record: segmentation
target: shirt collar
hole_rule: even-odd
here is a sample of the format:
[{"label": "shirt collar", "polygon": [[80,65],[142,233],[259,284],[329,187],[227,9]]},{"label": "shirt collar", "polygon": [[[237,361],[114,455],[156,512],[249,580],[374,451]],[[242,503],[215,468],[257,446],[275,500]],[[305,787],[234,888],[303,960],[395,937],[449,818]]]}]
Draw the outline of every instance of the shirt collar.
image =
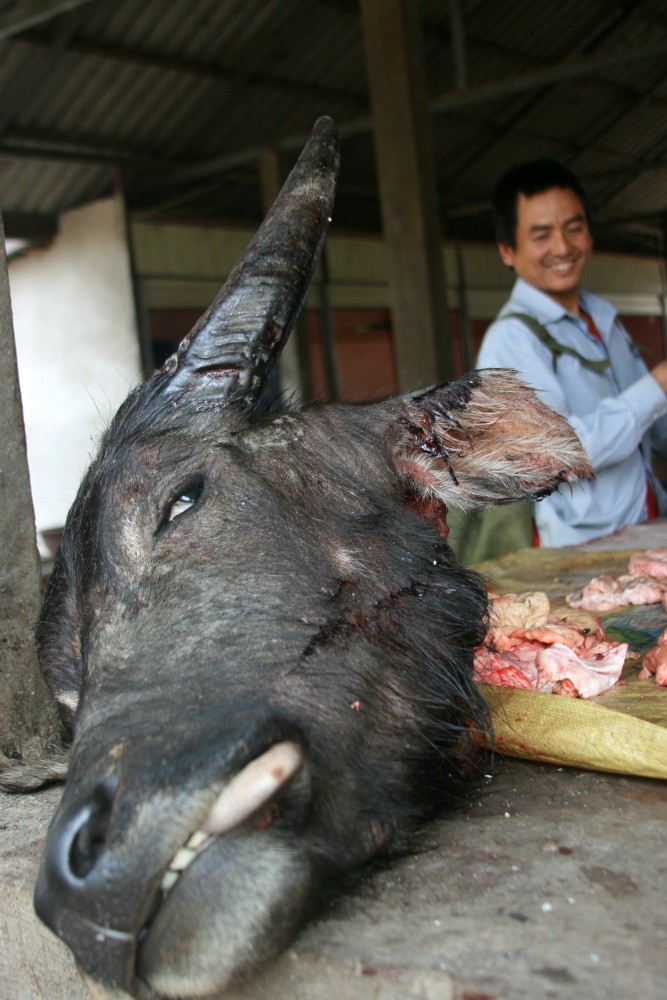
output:
[{"label": "shirt collar", "polygon": [[[514,284],[510,300],[500,313],[517,312],[517,307],[533,316],[543,325],[552,322],[556,322],[566,317],[570,317],[577,322],[582,322],[550,296],[519,278]],[[584,289],[580,289],[580,300],[582,308],[590,315],[601,334],[608,332],[614,324],[617,313],[613,305],[600,297]]]}]

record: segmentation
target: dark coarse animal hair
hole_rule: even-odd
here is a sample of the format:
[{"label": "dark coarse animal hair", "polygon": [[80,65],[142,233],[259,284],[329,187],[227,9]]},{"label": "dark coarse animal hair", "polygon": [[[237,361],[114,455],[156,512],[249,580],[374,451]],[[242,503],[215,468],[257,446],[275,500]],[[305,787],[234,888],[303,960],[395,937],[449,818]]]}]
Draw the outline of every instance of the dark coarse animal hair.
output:
[{"label": "dark coarse animal hair", "polygon": [[493,200],[493,217],[496,242],[516,249],[517,210],[519,194],[529,198],[554,188],[571,190],[582,203],[589,229],[592,229],[592,218],[589,200],[580,182],[574,173],[558,162],[548,159],[540,159],[521,163],[513,166],[499,180],[494,191]]}]

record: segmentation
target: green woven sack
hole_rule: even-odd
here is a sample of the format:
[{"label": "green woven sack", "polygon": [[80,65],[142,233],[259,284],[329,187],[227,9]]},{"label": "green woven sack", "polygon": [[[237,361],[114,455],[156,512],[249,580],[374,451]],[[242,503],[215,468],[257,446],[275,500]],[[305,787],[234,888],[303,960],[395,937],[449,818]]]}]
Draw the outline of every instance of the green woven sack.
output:
[{"label": "green woven sack", "polygon": [[447,518],[449,533],[448,541],[462,565],[469,566],[525,548],[530,548],[533,544],[533,531],[532,502],[523,501],[472,511],[465,511],[449,508]]}]

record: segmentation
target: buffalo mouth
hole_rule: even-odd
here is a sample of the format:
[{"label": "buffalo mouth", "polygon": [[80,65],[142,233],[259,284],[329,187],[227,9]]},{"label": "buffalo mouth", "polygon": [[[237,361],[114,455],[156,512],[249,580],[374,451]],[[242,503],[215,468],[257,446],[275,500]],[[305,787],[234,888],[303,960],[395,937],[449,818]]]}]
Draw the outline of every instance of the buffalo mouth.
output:
[{"label": "buffalo mouth", "polygon": [[[295,742],[287,741],[274,744],[235,774],[210,802],[195,829],[174,853],[160,875],[156,872],[154,898],[144,911],[149,914],[138,932],[119,931],[99,924],[73,901],[58,905],[58,885],[49,884],[49,872],[40,873],[35,899],[38,914],[72,949],[93,996],[113,998],[132,996],[140,1000],[162,997],[185,998],[206,996],[220,989],[242,969],[252,965],[258,938],[265,933],[267,919],[274,919],[283,894],[294,896],[293,887],[309,880],[302,862],[294,859],[293,839],[274,831],[272,825],[280,813],[280,798],[299,772],[304,776],[304,752]],[[244,885],[259,901],[248,917],[248,907],[238,907]],[[274,881],[271,899],[265,904],[261,882]]]},{"label": "buffalo mouth", "polygon": [[[279,815],[281,795],[304,766],[303,750],[294,742],[282,742],[274,745],[249,763],[226,784],[211,806],[204,820],[181,847],[177,849],[163,873],[157,898],[149,920],[138,934],[136,969],[140,984],[149,984],[149,996],[184,997],[205,995],[222,987],[237,971],[237,963],[244,964],[244,955],[230,955],[213,970],[204,958],[211,950],[221,954],[220,942],[214,942],[216,924],[221,924],[220,933],[227,944],[232,936],[229,918],[221,919],[218,907],[233,916],[236,906],[234,887],[235,869],[245,867],[247,876],[255,878],[263,861],[256,853],[275,850],[275,846],[257,838],[262,831],[267,831]],[[254,935],[248,928],[247,940],[242,948],[234,947],[231,952],[244,952]],[[242,914],[234,922],[243,923]]]},{"label": "buffalo mouth", "polygon": [[[244,767],[221,791],[203,823],[174,854],[165,871],[160,884],[161,898],[157,904],[158,908],[173,889],[178,881],[192,864],[219,836],[240,828],[250,831],[267,828],[278,816],[277,800],[281,793],[303,766],[303,752],[296,743],[284,742],[275,745]],[[145,936],[147,928],[143,928],[141,937]]]}]

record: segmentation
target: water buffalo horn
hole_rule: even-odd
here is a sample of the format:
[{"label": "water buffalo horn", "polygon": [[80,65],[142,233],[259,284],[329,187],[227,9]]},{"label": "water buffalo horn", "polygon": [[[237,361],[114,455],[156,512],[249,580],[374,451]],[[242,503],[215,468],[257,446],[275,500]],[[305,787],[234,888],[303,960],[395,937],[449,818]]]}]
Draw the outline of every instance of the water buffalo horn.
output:
[{"label": "water buffalo horn", "polygon": [[218,401],[234,396],[250,406],[256,401],[297,317],[307,293],[323,245],[331,215],[339,163],[337,129],[331,118],[321,117],[316,121],[312,134],[263,223],[234,267],[216,299],[162,369],[171,376],[164,390],[169,392],[195,389],[199,400],[202,391],[207,398]]}]

